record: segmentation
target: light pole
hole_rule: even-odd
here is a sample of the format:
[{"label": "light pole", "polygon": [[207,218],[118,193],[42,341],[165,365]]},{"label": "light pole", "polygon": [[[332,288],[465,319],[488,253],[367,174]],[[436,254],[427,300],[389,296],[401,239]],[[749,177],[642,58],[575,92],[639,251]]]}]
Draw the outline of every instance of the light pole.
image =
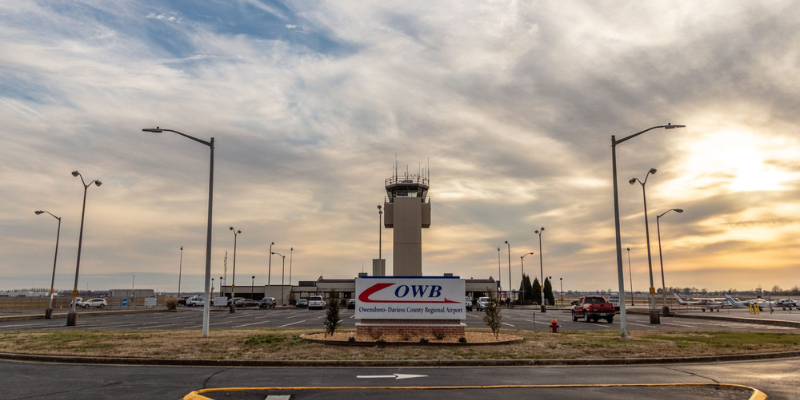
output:
[{"label": "light pole", "polygon": [[80,177],[82,183],[84,187],[84,192],[80,231],[79,236],[79,240],[74,287],[72,294],[72,304],[70,312],[68,313],[67,326],[76,326],[77,322],[77,309],[76,298],[78,294],[78,285],[79,273],[80,259],[82,247],[82,240],[85,212],[86,200],[88,187],[94,183],[98,187],[102,185],[102,182],[98,180],[94,180],[86,184],[81,174],[77,170],[72,172],[73,177]]},{"label": "light pole", "polygon": [[662,301],[663,299],[662,311],[665,316],[669,314],[669,310],[666,303],[665,281],[664,274],[663,261],[661,245],[660,234],[660,226],[659,219],[670,211],[674,211],[678,213],[682,213],[683,209],[675,209],[671,209],[657,216],[657,232],[659,247],[659,255],[661,268],[662,284]]},{"label": "light pole", "polygon": [[294,247],[290,248],[290,280],[289,284],[290,288],[290,297],[292,296],[291,292],[292,282],[292,266],[293,252],[293,248]]},{"label": "light pole", "polygon": [[272,252],[272,246],[276,243],[272,242],[271,241],[270,248],[269,262],[268,273],[268,287],[271,287],[271,255],[275,253]]},{"label": "light pole", "polygon": [[251,300],[254,300],[254,280],[255,276],[251,276]]},{"label": "light pole", "polygon": [[[653,281],[653,277],[650,246],[649,235],[649,227],[647,210],[646,199],[646,184],[649,176],[657,172],[656,168],[651,168],[646,175],[646,176],[643,182],[637,178],[631,178],[628,182],[632,185],[638,182],[642,187],[643,194],[644,212],[646,235],[646,240],[648,260],[650,283],[650,308],[651,314],[655,309],[655,290]],[[657,318],[655,319],[651,318],[651,323],[660,323]]]},{"label": "light pole", "polygon": [[58,220],[57,238],[56,242],[55,251],[53,271],[51,282],[50,299],[48,308],[46,311],[45,319],[52,319],[53,304],[54,290],[54,280],[56,268],[59,241],[60,237],[60,233],[61,217],[58,217],[47,211],[38,210],[40,211],[35,211],[35,214],[38,215],[45,213],[49,214]]},{"label": "light pole", "polygon": [[635,296],[633,291],[632,280],[632,276],[630,258],[630,249],[628,246],[627,250],[629,265],[629,278],[631,290],[632,304],[632,306],[635,306]]},{"label": "light pole", "polygon": [[[223,277],[221,276],[219,277],[220,285],[220,292],[219,290],[220,296],[224,296],[224,286]],[[212,279],[213,281],[213,278]]]},{"label": "light pole", "polygon": [[232,274],[231,297],[231,301],[229,307],[231,313],[235,313],[235,304],[234,300],[235,294],[235,277],[236,259],[236,255],[238,234],[242,234],[241,230],[236,230],[232,226],[228,229],[233,231],[235,240],[234,242],[234,246],[233,269]]},{"label": "light pole", "polygon": [[512,300],[513,287],[511,284],[511,272],[510,251],[510,243],[507,241],[505,241],[505,245],[506,243],[508,247],[508,260],[509,282],[509,290],[508,306],[510,309]]},{"label": "light pole", "polygon": [[283,258],[282,259],[282,265],[283,265],[282,269],[281,298],[281,302],[283,306],[285,306],[284,299],[284,283],[285,263],[285,256],[279,253],[275,252],[271,253],[274,254],[278,255]]},{"label": "light pole", "polygon": [[502,286],[500,285],[501,277],[500,257],[500,249],[499,247],[497,248],[498,254],[498,290],[497,297],[498,303],[500,300],[500,291],[502,290]]},{"label": "light pole", "polygon": [[563,307],[563,278],[559,278],[560,280],[560,298],[561,304]]},{"label": "light pole", "polygon": [[655,126],[616,141],[615,135],[611,135],[613,190],[614,202],[616,245],[618,284],[620,295],[620,301],[621,339],[626,340],[628,337],[626,319],[626,308],[624,290],[625,292],[624,281],[624,273],[622,260],[621,234],[620,229],[618,193],[616,159],[616,146],[624,142],[651,130],[661,128],[667,129],[682,128],[686,126],[682,125],[675,125],[669,124],[665,126]]},{"label": "light pole", "polygon": [[522,285],[522,302],[520,303],[524,302],[525,298],[524,277],[524,259],[527,255],[531,255],[535,254],[533,252],[529,252],[520,257],[521,259],[521,264],[522,282],[521,287]]},{"label": "light pole", "polygon": [[[158,127],[154,129],[143,129],[143,131],[148,132],[160,133],[165,131],[172,132],[210,147],[209,195],[208,204],[207,238],[206,249],[206,260],[204,286],[205,299],[209,299],[210,295],[211,267],[212,220],[213,200],[213,182],[214,160],[214,150],[215,140],[212,136],[208,142],[177,131],[168,129],[162,129]],[[209,337],[210,307],[210,302],[205,300],[203,314],[203,328],[202,326],[203,337]]]},{"label": "light pole", "polygon": [[546,311],[546,301],[544,291],[544,282],[543,269],[542,246],[542,235],[545,228],[541,226],[540,230],[535,231],[539,238],[540,258],[540,273],[541,279],[540,283],[541,287],[540,286],[542,301],[540,312],[545,313]]},{"label": "light pole", "polygon": [[[213,296],[213,292],[215,288],[214,285],[214,278],[212,278],[212,283],[211,292],[210,292],[212,297]],[[207,299],[206,301],[211,301],[211,299]]]},{"label": "light pole", "polygon": [[178,294],[178,298],[180,298],[181,292],[181,287],[182,267],[182,260],[183,246],[181,246],[180,249],[180,254],[179,273],[179,277]]}]

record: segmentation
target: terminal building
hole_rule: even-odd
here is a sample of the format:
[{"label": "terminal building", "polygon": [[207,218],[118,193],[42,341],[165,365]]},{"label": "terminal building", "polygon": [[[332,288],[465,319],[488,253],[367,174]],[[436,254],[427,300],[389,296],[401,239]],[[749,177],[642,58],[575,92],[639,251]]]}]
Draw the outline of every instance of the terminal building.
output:
[{"label": "terminal building", "polygon": [[[399,175],[395,164],[395,174],[384,181],[386,195],[383,206],[384,219],[383,226],[393,230],[393,270],[391,275],[397,277],[416,277],[423,276],[422,265],[422,230],[431,227],[431,203],[428,196],[429,184],[429,171],[423,171],[419,174],[409,174],[407,170],[403,176]],[[355,297],[355,278],[345,279],[326,279],[321,277],[315,281],[300,281],[297,286],[268,285],[263,287],[237,286],[234,295],[259,300],[264,297],[272,297],[279,299],[278,304],[293,304],[296,300],[313,295],[320,295],[327,298],[331,290],[335,290],[342,301]],[[498,293],[500,286],[500,281],[490,277],[486,279],[465,279],[465,296],[472,298],[488,296],[489,292]],[[373,276],[387,276],[385,269],[385,261],[379,254],[379,259],[373,259]],[[222,295],[230,296],[230,286],[222,286],[221,291]],[[454,276],[447,273],[443,276]]]}]

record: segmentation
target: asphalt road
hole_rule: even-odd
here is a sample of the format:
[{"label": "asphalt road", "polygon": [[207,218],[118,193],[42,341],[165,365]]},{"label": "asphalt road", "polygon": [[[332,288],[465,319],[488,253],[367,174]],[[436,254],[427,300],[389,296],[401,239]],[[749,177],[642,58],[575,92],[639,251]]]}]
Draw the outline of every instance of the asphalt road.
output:
[{"label": "asphalt road", "polygon": [[[800,358],[774,360],[701,364],[680,364],[640,366],[550,367],[454,368],[235,368],[78,365],[13,362],[0,362],[0,396],[4,399],[179,399],[191,391],[207,388],[246,387],[343,387],[428,386],[615,384],[694,383],[732,383],[754,387],[766,393],[770,399],[800,399]],[[390,399],[427,398],[476,398],[500,396],[513,396],[523,398],[635,399],[650,398],[691,400],[720,397],[701,390],[636,387],[610,388],[497,389],[397,391],[361,389],[304,391],[288,390],[280,393],[291,393],[298,399],[351,399],[356,397]],[[392,378],[358,378],[358,376],[391,375],[397,373],[425,376],[400,380]],[[245,393],[229,396],[214,394],[212,398],[240,399],[252,398]]]},{"label": "asphalt road", "polygon": [[[111,313],[104,315],[79,318],[78,327],[66,327],[66,318],[48,320],[8,321],[0,322],[0,331],[44,330],[53,329],[175,330],[188,329],[202,329],[202,308],[175,313],[148,313],[115,315]],[[251,310],[238,310],[233,314],[226,311],[215,311],[211,313],[211,328],[239,329],[256,328],[322,328],[325,310],[289,309],[275,310],[253,309]],[[800,333],[800,329],[779,326],[759,325],[722,321],[672,318],[661,318],[661,325],[650,325],[648,315],[628,314],[628,330],[669,331],[756,331]],[[553,310],[544,314],[536,312],[535,321],[531,310],[508,310],[503,310],[503,328],[509,329],[542,330],[548,329],[552,319],[556,318],[562,330],[619,330],[619,315],[611,325],[603,320],[596,323],[588,323],[581,320],[572,323],[569,313]],[[354,310],[342,309],[340,313],[343,328],[355,328]],[[485,327],[482,321],[483,312],[467,312],[467,327]]]}]

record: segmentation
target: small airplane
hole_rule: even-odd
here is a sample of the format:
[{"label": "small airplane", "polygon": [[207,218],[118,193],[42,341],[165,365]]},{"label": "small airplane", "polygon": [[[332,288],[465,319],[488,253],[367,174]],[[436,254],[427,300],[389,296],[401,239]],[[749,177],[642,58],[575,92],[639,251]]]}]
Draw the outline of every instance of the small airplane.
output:
[{"label": "small airplane", "polygon": [[686,300],[682,299],[676,292],[674,295],[680,305],[700,307],[704,313],[708,309],[711,313],[715,310],[719,311],[723,307],[724,303],[714,300],[710,299]]},{"label": "small airplane", "polygon": [[728,295],[726,295],[726,300],[731,307],[736,308],[749,308],[750,304],[749,302],[744,301],[740,301],[731,297]]}]

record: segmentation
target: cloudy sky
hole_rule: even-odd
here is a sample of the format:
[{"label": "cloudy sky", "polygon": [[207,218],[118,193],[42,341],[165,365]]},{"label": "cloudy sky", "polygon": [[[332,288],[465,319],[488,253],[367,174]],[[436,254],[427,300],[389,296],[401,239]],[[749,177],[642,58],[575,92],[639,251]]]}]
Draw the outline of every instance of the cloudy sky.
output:
[{"label": "cloudy sky", "polygon": [[[511,243],[512,284],[519,286],[520,255],[534,251],[524,265],[539,274],[537,229],[543,226],[544,274],[564,279],[564,290],[616,288],[610,139],[667,123],[688,125],[686,129],[652,131],[617,148],[623,247],[630,247],[634,289],[647,290],[648,271],[641,186],[626,183],[657,167],[647,184],[654,271],[659,273],[656,215],[675,207],[687,210],[660,218],[667,285],[717,289],[799,285],[800,233],[800,144],[796,114],[800,106],[800,10],[794,1],[524,2],[202,1],[54,1],[4,0],[0,10],[0,289],[49,286],[57,221],[32,212],[41,208],[63,217],[56,287],[70,290],[74,279],[83,188],[73,169],[104,184],[89,188],[81,264],[80,289],[128,288],[135,273],[136,287],[176,291],[180,249],[183,245],[183,290],[200,290],[204,268],[209,148],[171,133],[142,133],[141,128],[160,126],[216,140],[212,276],[222,276],[226,250],[230,280],[234,237],[227,227],[239,229],[237,269],[240,284],[266,284],[270,241],[278,253],[292,254],[292,281],[354,276],[377,258],[377,209],[395,157],[413,172],[430,158],[432,226],[423,233],[423,270],[427,274],[450,272],[466,277],[497,277],[499,246],[504,283],[508,278],[506,239]],[[391,230],[383,230],[383,252],[391,271]],[[280,258],[273,258],[272,283],[280,282]]]}]

